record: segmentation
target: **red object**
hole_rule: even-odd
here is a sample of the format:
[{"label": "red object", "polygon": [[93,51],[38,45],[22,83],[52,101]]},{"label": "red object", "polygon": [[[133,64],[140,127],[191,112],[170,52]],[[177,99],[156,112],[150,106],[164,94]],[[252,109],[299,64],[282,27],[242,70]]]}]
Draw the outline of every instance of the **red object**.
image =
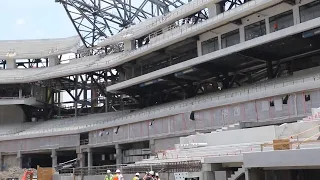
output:
[{"label": "red object", "polygon": [[22,175],[22,180],[32,180],[33,178],[33,171],[31,170],[25,170],[23,176]]}]

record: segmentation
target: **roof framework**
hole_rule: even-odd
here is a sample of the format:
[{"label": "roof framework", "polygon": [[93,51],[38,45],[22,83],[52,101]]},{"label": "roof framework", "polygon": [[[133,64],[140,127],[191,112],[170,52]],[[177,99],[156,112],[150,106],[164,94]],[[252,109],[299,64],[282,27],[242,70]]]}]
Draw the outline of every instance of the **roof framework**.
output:
[{"label": "roof framework", "polygon": [[148,18],[164,14],[175,8],[176,8],[186,3],[191,0],[56,0],[62,4],[74,26],[80,36],[83,43],[87,48],[93,46],[100,41],[107,37],[117,33],[133,24],[138,23]]},{"label": "roof framework", "polygon": [[[162,15],[192,0],[55,0],[61,3],[73,24],[80,37],[85,48],[89,48],[95,46],[100,41],[104,40],[106,37],[111,36],[132,25],[140,22],[151,17]],[[250,0],[222,0],[220,3],[222,11],[226,11],[244,3]]]}]

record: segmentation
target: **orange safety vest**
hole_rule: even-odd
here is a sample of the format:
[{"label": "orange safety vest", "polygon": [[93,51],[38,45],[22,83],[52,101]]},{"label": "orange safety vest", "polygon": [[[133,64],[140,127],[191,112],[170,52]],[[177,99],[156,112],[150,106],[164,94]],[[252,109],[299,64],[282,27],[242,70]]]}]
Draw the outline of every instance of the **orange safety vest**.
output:
[{"label": "orange safety vest", "polygon": [[113,180],[119,180],[118,174],[116,174],[113,176]]}]

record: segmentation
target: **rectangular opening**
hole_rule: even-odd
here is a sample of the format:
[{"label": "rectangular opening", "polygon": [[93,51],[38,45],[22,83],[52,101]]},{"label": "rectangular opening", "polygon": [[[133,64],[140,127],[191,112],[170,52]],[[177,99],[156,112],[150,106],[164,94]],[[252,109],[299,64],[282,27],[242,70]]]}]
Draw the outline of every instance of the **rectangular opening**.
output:
[{"label": "rectangular opening", "polygon": [[229,47],[233,45],[241,43],[240,42],[240,38],[239,29],[232,31],[222,35],[221,37],[221,41],[222,47],[223,48]]},{"label": "rectangular opening", "polygon": [[285,12],[274,16],[269,18],[269,22],[270,26],[269,25],[270,31],[270,32],[274,32],[279,30],[287,28],[294,25],[293,15],[293,11],[291,10],[286,12]]},{"label": "rectangular opening", "polygon": [[282,98],[282,104],[288,104],[289,95],[286,95],[286,96]]},{"label": "rectangular opening", "polygon": [[208,40],[202,42],[201,45],[202,51],[202,55],[203,55],[219,50],[219,48],[218,37],[213,37],[215,38],[212,38]]},{"label": "rectangular opening", "polygon": [[270,101],[270,107],[274,107],[275,105],[274,106],[274,101],[272,101],[274,100]]},{"label": "rectangular opening", "polygon": [[310,94],[305,94],[305,102],[312,100],[311,99],[311,98]]},{"label": "rectangular opening", "polygon": [[299,9],[300,13],[300,20],[301,22],[305,22],[316,18],[319,17],[320,17],[320,1],[316,1],[309,3],[300,7]]},{"label": "rectangular opening", "polygon": [[252,39],[256,38],[260,36],[262,36],[266,34],[266,27],[265,20],[262,20],[262,21],[254,23],[245,27],[245,39],[246,41]]}]

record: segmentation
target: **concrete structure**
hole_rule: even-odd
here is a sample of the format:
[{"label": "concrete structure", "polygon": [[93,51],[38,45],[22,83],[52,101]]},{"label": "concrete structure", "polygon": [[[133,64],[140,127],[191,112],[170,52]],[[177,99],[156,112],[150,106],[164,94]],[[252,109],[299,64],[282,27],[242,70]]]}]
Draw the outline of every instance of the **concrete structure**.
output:
[{"label": "concrete structure", "polygon": [[[97,46],[86,48],[78,48],[79,37],[49,40],[7,41],[0,42],[0,58],[2,53],[6,63],[5,70],[0,70],[0,162],[3,168],[15,165],[25,168],[40,166],[54,166],[72,159],[78,159],[79,169],[73,169],[75,175],[84,175],[83,179],[101,178],[89,176],[105,173],[101,168],[120,168],[131,177],[135,167],[140,167],[139,171],[150,170],[150,164],[162,174],[161,179],[179,179],[192,178],[225,180],[250,179],[267,179],[273,176],[293,177],[309,172],[295,172],[296,167],[317,168],[316,151],[319,147],[317,140],[320,134],[318,121],[307,121],[319,118],[317,110],[311,110],[320,106],[319,56],[320,1],[310,0],[292,1],[270,0],[257,0],[245,1],[236,7],[226,8],[226,1],[210,0],[195,0],[164,15],[152,18],[135,25],[130,25],[121,32],[102,41]],[[274,151],[271,145],[273,140],[289,139],[294,145],[295,150]],[[309,154],[306,159],[295,162],[290,156],[297,156]],[[284,158],[281,164],[273,160],[264,161],[262,157]],[[18,63],[23,58],[31,59],[26,69],[14,68],[27,65],[25,61]],[[63,102],[62,93],[69,95],[73,101]],[[76,53],[65,62],[61,57],[70,53]],[[291,168],[290,171],[273,172],[284,168]],[[56,175],[57,180],[70,178]],[[39,68],[39,64],[44,62],[46,67]],[[168,169],[176,165],[177,169]],[[92,17],[100,13],[94,12]]]}]

